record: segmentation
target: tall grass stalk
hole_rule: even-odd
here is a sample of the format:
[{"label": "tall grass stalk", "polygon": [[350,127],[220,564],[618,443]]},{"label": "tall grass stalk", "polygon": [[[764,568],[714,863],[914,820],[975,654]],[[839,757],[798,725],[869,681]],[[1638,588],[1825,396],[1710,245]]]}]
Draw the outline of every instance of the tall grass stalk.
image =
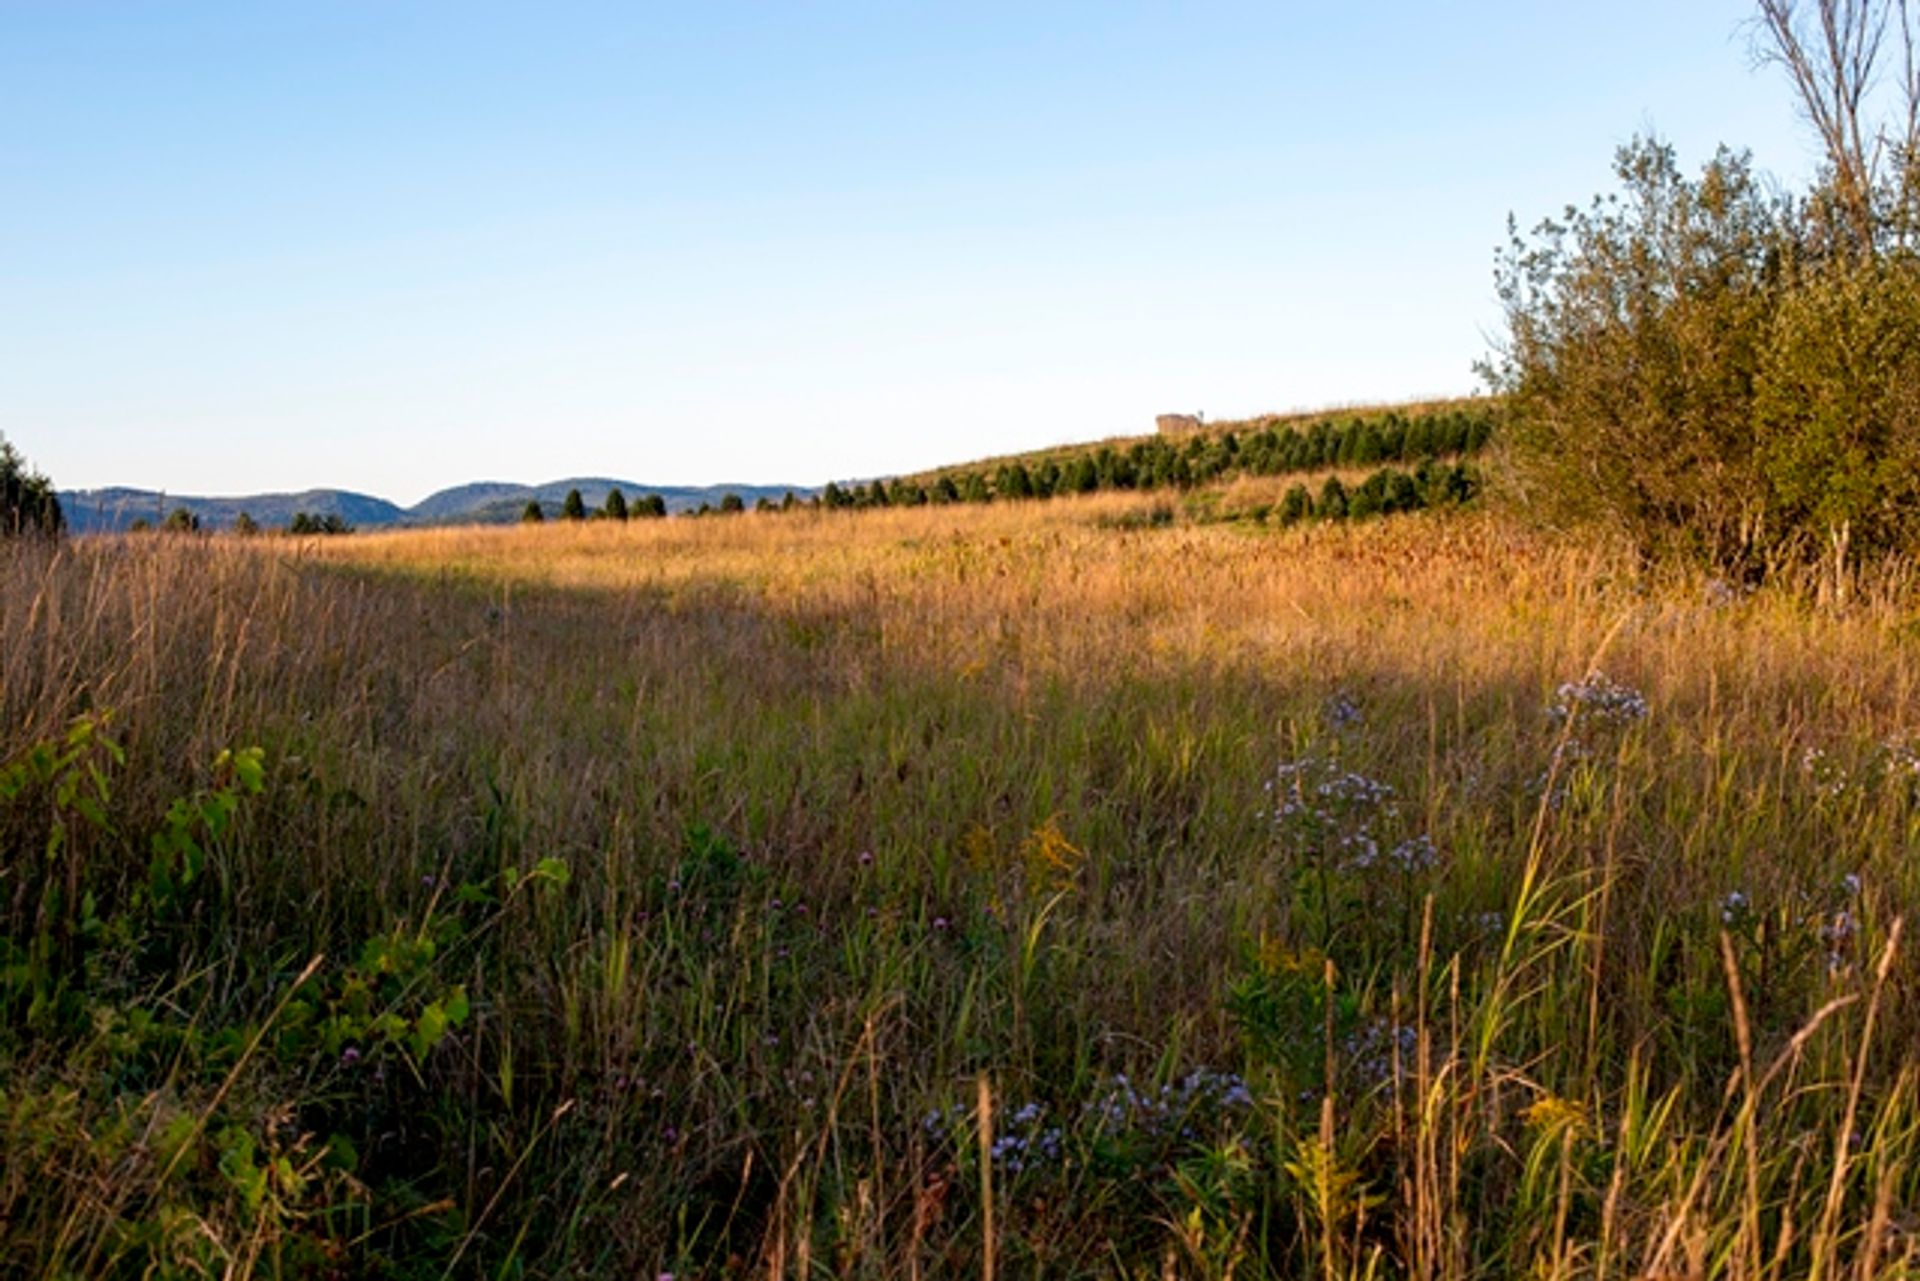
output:
[{"label": "tall grass stalk", "polygon": [[1044,503],[397,533],[307,542],[148,537],[0,547],[0,1272],[29,1275],[1025,1276],[1748,1278],[1911,1276],[1920,1185],[1919,986],[1899,928],[1920,897],[1920,635],[1912,566],[1890,566],[1823,596],[1812,582],[1749,592],[1520,532],[1486,512],[1331,525],[1143,519],[1155,498],[1105,494]]}]

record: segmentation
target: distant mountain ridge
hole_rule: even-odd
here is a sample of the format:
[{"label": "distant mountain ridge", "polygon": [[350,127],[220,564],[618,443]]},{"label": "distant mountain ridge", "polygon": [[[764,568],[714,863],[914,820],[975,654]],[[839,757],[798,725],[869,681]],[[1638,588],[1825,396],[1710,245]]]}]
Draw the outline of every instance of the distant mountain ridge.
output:
[{"label": "distant mountain ridge", "polygon": [[662,496],[670,512],[696,510],[703,502],[717,507],[726,494],[736,494],[749,506],[762,497],[777,501],[790,491],[802,499],[816,492],[815,487],[772,485],[651,486],[610,477],[562,479],[535,485],[506,482],[476,482],[438,491],[408,509],[376,496],[332,488],[238,496],[191,496],[125,487],[60,491],[58,497],[70,528],[80,533],[125,530],[140,519],[157,526],[176,508],[186,508],[208,529],[229,527],[243,512],[263,528],[285,527],[298,512],[321,517],[335,515],[356,528],[508,522],[518,519],[529,501],[539,501],[550,516],[556,514],[568,491],[578,488],[589,509],[602,506],[610,489],[619,488],[630,502],[653,493]]},{"label": "distant mountain ridge", "polygon": [[60,491],[59,498],[68,526],[77,532],[103,532],[126,529],[140,519],[157,526],[175,509],[184,507],[198,517],[204,529],[229,527],[243,511],[263,527],[285,526],[300,511],[317,516],[335,515],[356,527],[377,527],[397,524],[407,516],[404,508],[378,497],[343,490],[325,489],[228,497],[183,496],[126,487],[115,487],[97,490]]}]

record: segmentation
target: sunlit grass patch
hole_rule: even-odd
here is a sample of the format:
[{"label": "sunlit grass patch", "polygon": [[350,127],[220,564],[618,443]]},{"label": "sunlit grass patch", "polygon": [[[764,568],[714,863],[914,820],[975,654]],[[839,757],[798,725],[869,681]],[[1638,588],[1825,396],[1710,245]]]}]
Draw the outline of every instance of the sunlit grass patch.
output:
[{"label": "sunlit grass patch", "polygon": [[[1005,1275],[1796,1275],[1903,1267],[1915,1158],[1912,968],[1894,932],[1917,898],[1913,596],[1895,569],[1836,610],[1781,588],[1751,593],[1644,574],[1628,556],[1521,535],[1490,513],[1429,514],[1356,524],[1199,523],[1145,494],[1019,504],[356,536],[311,546],[110,539],[0,552],[0,760],[5,766],[0,1148],[0,1258],[28,1273],[172,1267],[270,1275],[496,1273],[973,1275],[990,1249]],[[74,724],[99,725],[102,743],[56,768]]]}]

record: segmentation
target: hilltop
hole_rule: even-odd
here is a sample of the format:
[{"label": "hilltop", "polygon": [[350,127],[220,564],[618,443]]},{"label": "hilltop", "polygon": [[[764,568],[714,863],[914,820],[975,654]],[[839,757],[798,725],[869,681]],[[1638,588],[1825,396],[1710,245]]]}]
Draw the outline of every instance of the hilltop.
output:
[{"label": "hilltop", "polygon": [[[1498,401],[1474,398],[1265,416],[1204,425],[1190,418],[1179,430],[1029,451],[882,481],[829,483],[818,498],[828,508],[991,502],[997,499],[1041,499],[1102,491],[1192,491],[1237,478],[1293,478],[1289,488],[1256,505],[1258,520],[1278,509],[1284,524],[1311,517],[1385,514],[1468,500],[1479,488],[1478,472],[1469,460],[1488,445],[1500,417]],[[1307,485],[1310,480],[1321,487],[1317,499]]]},{"label": "hilltop", "polygon": [[[887,493],[924,493],[938,502],[944,479],[961,498],[972,475],[981,477],[980,496],[1047,496],[1054,487],[1049,480],[1038,493],[1005,493],[1015,468],[1038,478],[1064,477],[1077,460],[1099,465],[1096,479],[1082,488],[1133,488],[1123,473],[1117,486],[1110,460],[1130,459],[1146,487],[1154,487],[1148,473],[1155,456],[1166,454],[1169,483],[1192,483],[1239,471],[1273,474],[1319,468],[1321,460],[1368,463],[1398,461],[1405,451],[1399,446],[1371,451],[1361,442],[1369,425],[1392,441],[1394,424],[1444,420],[1486,422],[1495,402],[1477,397],[1390,403],[1369,403],[1296,410],[1205,423],[1198,430],[1169,435],[1142,433],[1048,446],[1019,453],[953,463],[885,481]],[[813,486],[718,484],[702,486],[663,486],[610,477],[571,477],[535,484],[507,481],[476,481],[439,490],[409,507],[375,495],[330,488],[231,496],[180,495],[132,487],[59,491],[59,501],[75,532],[115,532],[142,521],[158,525],[175,509],[185,508],[207,529],[229,528],[243,512],[265,528],[285,527],[298,514],[338,518],[356,529],[502,523],[519,520],[529,502],[539,502],[548,516],[556,515],[568,491],[578,489],[587,508],[598,509],[616,487],[630,500],[659,494],[671,514],[718,506],[729,493],[751,506],[762,499],[777,503],[789,493],[806,500],[824,492]],[[1278,446],[1288,432],[1319,442],[1296,459],[1282,457]],[[1271,459],[1237,457],[1244,440],[1268,441]],[[841,492],[882,481],[849,480],[824,487],[830,505]],[[1414,447],[1413,455],[1473,452],[1485,438],[1482,432],[1467,449]],[[1188,458],[1184,469],[1174,455]]]},{"label": "hilltop", "polygon": [[406,519],[406,509],[376,496],[338,489],[311,489],[298,492],[227,496],[186,496],[129,487],[111,487],[93,490],[62,490],[58,496],[69,526],[77,533],[122,531],[141,519],[158,526],[173,509],[184,508],[197,517],[205,529],[228,527],[244,512],[263,526],[285,526],[297,512],[321,517],[337,516],[354,527],[378,527],[396,524]]},{"label": "hilltop", "polygon": [[534,485],[512,482],[477,482],[441,490],[407,508],[380,497],[347,490],[320,488],[296,492],[225,496],[178,495],[130,487],[59,491],[59,499],[70,526],[77,532],[122,531],[141,519],[158,525],[174,509],[183,508],[197,516],[205,529],[229,527],[243,512],[264,527],[283,527],[299,512],[318,517],[336,516],[355,528],[368,529],[398,526],[501,523],[518,519],[529,501],[537,501],[553,515],[569,490],[578,488],[588,506],[598,507],[612,488],[619,488],[629,499],[658,494],[671,512],[697,510],[702,503],[717,505],[726,494],[736,494],[749,504],[763,497],[776,501],[790,491],[803,498],[815,492],[811,487],[750,485],[656,486],[607,477],[561,479]]},{"label": "hilltop", "polygon": [[1365,401],[1286,410],[1238,418],[1204,421],[1198,430],[1169,435],[1155,431],[1121,434],[1083,442],[1065,442],[1020,452],[937,466],[901,477],[902,481],[933,486],[942,476],[952,478],[970,470],[987,474],[1018,463],[1031,470],[1053,463],[1058,467],[1106,449],[1118,454],[1159,442],[1217,441],[1228,435],[1240,436],[1284,428],[1305,431],[1323,423],[1330,427],[1358,420],[1421,419],[1450,414],[1484,415],[1493,409],[1497,401],[1482,395],[1448,398],[1431,398],[1403,401]]}]

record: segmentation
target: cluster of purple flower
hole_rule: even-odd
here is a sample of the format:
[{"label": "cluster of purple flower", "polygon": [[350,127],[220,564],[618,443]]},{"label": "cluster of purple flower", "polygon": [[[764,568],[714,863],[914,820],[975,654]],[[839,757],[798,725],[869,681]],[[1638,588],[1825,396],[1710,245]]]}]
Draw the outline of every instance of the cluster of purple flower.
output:
[{"label": "cluster of purple flower", "polygon": [[1202,1066],[1177,1081],[1167,1082],[1151,1092],[1139,1089],[1123,1074],[1115,1074],[1105,1095],[1085,1108],[1101,1136],[1113,1138],[1130,1131],[1161,1140],[1178,1138],[1190,1141],[1198,1137],[1198,1125],[1227,1112],[1243,1112],[1253,1107],[1253,1097],[1242,1076]]},{"label": "cluster of purple flower", "polygon": [[[1010,1176],[1061,1168],[1067,1157],[1070,1135],[1086,1142],[1144,1140],[1157,1145],[1198,1142],[1203,1132],[1228,1117],[1248,1112],[1253,1106],[1253,1095],[1242,1077],[1202,1066],[1180,1079],[1147,1089],[1136,1087],[1125,1074],[1114,1074],[1104,1092],[1081,1108],[1078,1122],[1070,1128],[1054,1119],[1046,1104],[1031,1100],[1002,1115],[990,1152],[995,1168]],[[962,1143],[974,1122],[972,1111],[960,1103],[928,1113],[921,1123],[930,1143]]]},{"label": "cluster of purple flower", "polygon": [[1621,729],[1649,716],[1649,705],[1642,693],[1595,670],[1578,682],[1562,682],[1545,714],[1550,725],[1565,731],[1554,743],[1548,766],[1534,783],[1535,790],[1542,793],[1548,807],[1557,810],[1571,793],[1574,773],[1596,757],[1587,735]]},{"label": "cluster of purple flower", "polygon": [[1011,1176],[1028,1170],[1060,1165],[1064,1155],[1064,1135],[1061,1127],[1045,1125],[1047,1110],[1044,1104],[1029,1101],[1006,1117],[1005,1128],[992,1145],[991,1156],[996,1167]]},{"label": "cluster of purple flower", "polygon": [[1648,702],[1640,692],[1615,680],[1596,670],[1577,682],[1567,682],[1560,685],[1546,715],[1552,724],[1559,725],[1570,722],[1588,725],[1624,726],[1647,717],[1650,710]]},{"label": "cluster of purple flower", "polygon": [[1340,767],[1336,762],[1312,756],[1281,763],[1264,788],[1273,799],[1273,810],[1260,812],[1262,817],[1270,817],[1277,827],[1303,830],[1315,836],[1330,832],[1347,837],[1369,831],[1375,818],[1391,818],[1395,813],[1392,786]]},{"label": "cluster of purple flower", "polygon": [[1382,855],[1378,843],[1369,836],[1360,838],[1365,844],[1354,846],[1359,851],[1347,860],[1346,867],[1350,870],[1368,870],[1378,866],[1409,875],[1431,870],[1439,864],[1439,851],[1429,835],[1423,834],[1398,842]]},{"label": "cluster of purple flower", "polygon": [[1364,713],[1362,708],[1345,690],[1337,692],[1328,699],[1324,707],[1325,718],[1330,726],[1336,731],[1364,723]]},{"label": "cluster of purple flower", "polygon": [[1396,1066],[1402,1075],[1410,1074],[1415,1064],[1419,1045],[1417,1028],[1375,1019],[1345,1038],[1342,1046],[1348,1061],[1357,1075],[1370,1084],[1380,1084],[1394,1077]]},{"label": "cluster of purple flower", "polygon": [[1320,757],[1309,756],[1280,764],[1265,788],[1274,801],[1270,820],[1290,841],[1319,854],[1332,856],[1343,871],[1371,871],[1382,867],[1410,874],[1430,870],[1440,862],[1439,850],[1425,833],[1388,845],[1380,829],[1399,818],[1393,787]]}]

